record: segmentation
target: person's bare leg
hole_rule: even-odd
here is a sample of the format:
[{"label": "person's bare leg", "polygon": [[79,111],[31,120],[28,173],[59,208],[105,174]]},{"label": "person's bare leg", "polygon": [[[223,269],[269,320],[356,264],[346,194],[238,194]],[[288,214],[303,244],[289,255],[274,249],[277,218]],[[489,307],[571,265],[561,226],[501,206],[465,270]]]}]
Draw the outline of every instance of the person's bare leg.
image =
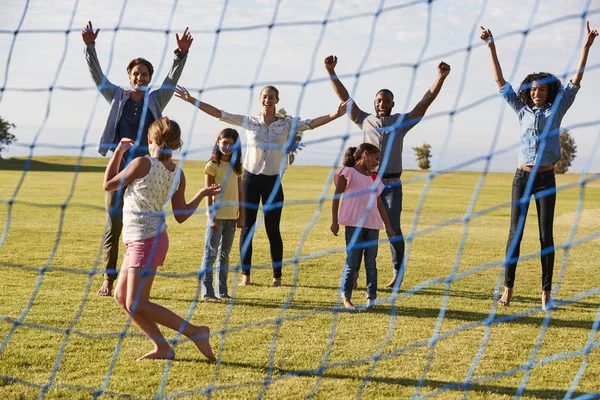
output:
[{"label": "person's bare leg", "polygon": [[498,305],[504,306],[508,307],[512,298],[513,292],[513,288],[504,287],[504,291],[502,296],[497,302]]},{"label": "person's bare leg", "polygon": [[[135,312],[136,317],[139,313],[141,317],[153,322],[154,325],[159,324],[167,327],[178,332],[185,323],[182,334],[192,340],[204,356],[212,361],[216,360],[209,341],[210,329],[205,326],[197,326],[185,321],[184,319],[165,307],[149,301],[150,286],[154,278],[154,274],[149,274],[146,278],[138,306]],[[129,274],[127,279],[137,282],[127,287],[141,286],[141,282],[144,278],[139,274]],[[164,351],[156,351],[148,354],[154,353],[152,357],[144,357],[147,358],[157,358],[165,355]],[[161,331],[156,327],[159,333]],[[149,335],[144,331],[147,336]]]},{"label": "person's bare leg", "polygon": [[112,280],[105,279],[98,293],[99,296],[108,297],[112,296],[112,293],[114,281]]},{"label": "person's bare leg", "polygon": [[551,290],[547,290],[542,292],[542,308],[544,311],[548,309],[548,305],[551,301]]},{"label": "person's bare leg", "polygon": [[[142,291],[139,295],[138,303],[135,314],[132,315],[131,310],[135,301],[142,279],[137,281],[131,277],[140,276],[141,270],[128,269],[128,257],[126,256],[123,261],[119,279],[115,291],[115,299],[120,306],[129,314],[132,320],[148,338],[154,345],[154,350],[137,359],[173,359],[175,354],[155,322],[144,317],[141,313],[137,312],[143,302],[147,302],[154,277],[154,274],[149,274],[143,283]],[[137,284],[138,288],[131,287]],[[129,298],[127,296],[134,296]]]}]

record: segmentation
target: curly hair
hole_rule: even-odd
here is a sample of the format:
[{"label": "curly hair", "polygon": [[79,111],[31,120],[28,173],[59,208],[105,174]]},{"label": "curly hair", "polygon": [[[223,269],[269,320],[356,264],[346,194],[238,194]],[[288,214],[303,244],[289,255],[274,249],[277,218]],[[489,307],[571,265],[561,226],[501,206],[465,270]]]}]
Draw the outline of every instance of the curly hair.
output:
[{"label": "curly hair", "polygon": [[552,104],[555,100],[562,87],[560,80],[552,74],[545,72],[540,72],[538,73],[534,73],[527,75],[525,79],[521,83],[518,92],[518,97],[520,101],[526,104],[530,107],[534,107],[535,106],[531,98],[530,91],[533,82],[537,82],[540,84],[546,84],[548,87],[548,95],[547,102]]},{"label": "curly hair", "polygon": [[212,152],[210,160],[218,165],[220,165],[221,158],[222,154],[219,147],[219,140],[227,138],[232,139],[234,143],[234,152],[232,155],[231,160],[233,164],[232,168],[235,173],[240,174],[242,173],[242,156],[241,147],[239,143],[239,136],[238,132],[234,129],[230,128],[226,128],[220,132],[215,142],[215,145]]}]

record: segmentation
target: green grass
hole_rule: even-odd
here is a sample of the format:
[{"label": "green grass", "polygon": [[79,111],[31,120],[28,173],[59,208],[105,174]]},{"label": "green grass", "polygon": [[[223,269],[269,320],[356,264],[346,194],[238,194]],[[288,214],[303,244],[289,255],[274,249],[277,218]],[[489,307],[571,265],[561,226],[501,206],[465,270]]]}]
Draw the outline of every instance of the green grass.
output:
[{"label": "green grass", "polygon": [[[414,228],[405,280],[395,306],[396,319],[388,302],[377,306],[375,312],[334,313],[345,254],[340,251],[314,257],[317,252],[344,248],[343,238],[330,234],[330,202],[316,204],[330,169],[319,167],[291,167],[284,177],[285,205],[282,224],[286,260],[298,254],[303,261],[284,267],[284,287],[270,288],[271,268],[254,268],[251,287],[235,288],[232,283],[240,277],[230,272],[230,289],[236,300],[229,313],[227,304],[197,304],[191,321],[212,327],[212,344],[222,361],[214,385],[225,388],[211,393],[214,399],[257,397],[269,372],[269,349],[277,329],[271,384],[266,387],[264,398],[303,398],[316,388],[315,398],[355,398],[373,364],[370,358],[380,349],[383,357],[377,362],[361,395],[366,399],[412,397],[431,355],[432,361],[418,395],[427,395],[449,384],[464,382],[487,331],[489,338],[472,379],[503,373],[524,365],[531,358],[547,314],[539,309],[541,270],[537,256],[519,263],[512,307],[497,309],[496,318],[530,311],[526,316],[487,327],[483,324],[491,311],[509,227],[509,207],[492,208],[510,201],[511,174],[488,174],[473,205],[473,213],[483,212],[464,224],[463,220],[480,178],[480,173],[458,172],[437,177],[430,184],[416,223],[415,214],[426,183],[419,171],[405,171],[403,228],[406,235]],[[112,299],[95,295],[103,278],[97,273],[104,222],[102,178],[107,159],[83,159],[81,173],[75,174],[76,158],[46,157],[37,159],[23,177],[24,160],[7,160],[0,162],[0,230],[9,229],[0,249],[0,339],[4,339],[31,300],[31,307],[0,353],[0,399],[37,398],[57,364],[58,370],[46,398],[91,398],[90,392],[102,387],[127,318]],[[211,385],[216,371],[187,340],[176,347],[178,362],[133,361],[151,348],[136,326],[130,328],[121,346],[102,397],[152,398],[158,395],[166,366],[170,367],[162,396],[201,389]],[[534,361],[585,348],[600,305],[598,293],[555,309]],[[572,238],[577,241],[597,233],[600,225],[600,181],[592,179],[582,191],[576,175],[557,176],[558,186],[570,185],[559,192],[555,222],[555,244],[561,245],[570,237],[580,199],[585,207]],[[599,286],[600,239],[594,237],[556,255],[555,280],[564,272],[557,298],[562,301]],[[181,226],[169,217],[170,252],[160,272],[181,275],[195,273],[202,261],[205,220],[202,211]],[[523,398],[563,398],[585,358],[579,355],[537,365],[530,372]],[[197,286],[196,278],[162,276],[156,278],[151,298],[183,316],[189,311]],[[523,370],[509,375],[473,383],[467,396],[477,399],[512,398],[524,376]],[[600,392],[600,335],[596,333],[585,371],[575,390],[577,395]],[[392,275],[388,244],[381,244],[378,259],[380,300],[390,299],[391,291],[382,288]],[[522,256],[539,252],[536,212],[532,205],[522,246]],[[184,164],[190,194],[203,184],[203,163],[191,161]],[[261,226],[254,241],[255,265],[268,265],[270,259],[265,231]],[[446,298],[444,283],[429,285],[408,296],[404,293],[429,280],[448,277],[455,265],[459,273],[472,271],[450,285]],[[298,375],[294,372],[320,368],[334,324],[333,339],[321,379],[313,373]],[[435,398],[462,398],[465,392],[461,388],[440,393]],[[364,303],[364,271],[355,302]],[[444,337],[432,347],[428,344],[437,328]],[[314,215],[317,220],[299,250],[304,233]],[[447,301],[442,325],[436,327],[443,302]],[[23,178],[11,208],[8,203]],[[64,333],[82,309],[68,336]],[[57,363],[57,355],[64,344],[64,357]],[[42,281],[36,296],[31,297],[41,276]],[[229,331],[224,338],[220,333],[226,324]],[[484,264],[491,267],[471,271]],[[283,314],[281,307],[291,301]],[[38,269],[47,267],[42,277]],[[164,331],[169,339],[175,333]],[[382,347],[389,333],[391,340]],[[237,251],[231,253],[237,263]]]}]

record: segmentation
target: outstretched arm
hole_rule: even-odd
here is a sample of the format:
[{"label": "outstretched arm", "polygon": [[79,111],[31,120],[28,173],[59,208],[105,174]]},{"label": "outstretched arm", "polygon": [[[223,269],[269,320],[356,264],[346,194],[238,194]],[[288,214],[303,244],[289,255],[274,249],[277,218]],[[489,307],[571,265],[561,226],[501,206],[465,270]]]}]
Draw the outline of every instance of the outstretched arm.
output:
[{"label": "outstretched arm", "polygon": [[191,95],[185,88],[181,86],[177,86],[175,92],[175,96],[197,107],[202,111],[211,116],[217,118],[221,118],[221,111],[215,107],[205,102],[201,102]]},{"label": "outstretched arm", "polygon": [[[347,90],[335,73],[335,67],[337,64],[337,57],[332,55],[329,56],[324,59],[324,65],[329,75],[331,83],[335,93],[341,101],[347,101],[351,99]],[[361,111],[353,101],[351,104],[351,109],[349,115],[353,122],[358,118]]]},{"label": "outstretched arm", "polygon": [[503,76],[501,67],[498,59],[493,36],[491,30],[485,28],[481,26],[480,28],[482,29],[480,37],[484,41],[485,41],[490,53],[493,69],[494,77],[499,89],[503,88],[505,86],[506,82]]},{"label": "outstretched arm", "polygon": [[438,76],[436,80],[429,90],[425,94],[419,103],[413,109],[410,114],[410,119],[414,121],[418,120],[424,116],[428,108],[433,102],[438,95],[443,85],[445,80],[449,74],[451,69],[449,65],[442,61],[437,65],[438,72]]},{"label": "outstretched arm", "polygon": [[337,110],[329,114],[315,118],[310,122],[309,127],[313,129],[328,123],[336,119],[345,113],[346,113],[346,107],[350,100],[347,100],[340,103]]},{"label": "outstretched arm", "polygon": [[213,185],[202,189],[198,191],[189,203],[185,201],[185,194],[186,182],[184,173],[181,170],[180,182],[178,188],[173,195],[171,201],[175,219],[179,223],[185,222],[194,212],[198,207],[203,198],[210,195],[213,196],[219,194],[221,191],[221,185]]},{"label": "outstretched arm", "polygon": [[584,71],[587,61],[589,51],[595,39],[598,35],[597,29],[590,30],[589,21],[586,21],[586,27],[587,33],[586,38],[579,61],[577,69],[571,81],[575,85],[579,85],[582,79]]},{"label": "outstretched arm", "polygon": [[174,93],[177,83],[180,78],[187,59],[187,55],[192,44],[193,40],[188,28],[186,27],[181,37],[176,33],[177,48],[175,51],[175,55],[172,66],[167,76],[164,80],[160,90],[152,93],[159,96],[159,102],[163,111],[171,99]]},{"label": "outstretched arm", "polygon": [[81,32],[83,41],[86,45],[85,50],[85,54],[86,60],[90,74],[94,83],[98,88],[106,101],[111,102],[116,88],[107,78],[103,73],[102,69],[96,54],[95,45],[95,41],[98,35],[100,29],[94,30],[91,21],[88,21],[88,23]]}]

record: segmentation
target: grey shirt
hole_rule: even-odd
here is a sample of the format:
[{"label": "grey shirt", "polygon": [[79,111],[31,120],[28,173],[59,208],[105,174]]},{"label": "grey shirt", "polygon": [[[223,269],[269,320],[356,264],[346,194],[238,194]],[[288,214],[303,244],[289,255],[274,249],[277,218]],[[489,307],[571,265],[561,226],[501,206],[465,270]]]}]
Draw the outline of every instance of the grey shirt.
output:
[{"label": "grey shirt", "polygon": [[402,172],[402,155],[404,138],[408,131],[418,123],[421,119],[409,120],[410,114],[395,114],[381,118],[371,114],[361,111],[354,122],[360,127],[364,134],[363,141],[377,146],[380,150],[382,155],[381,162],[381,166],[386,165],[384,173],[389,174],[393,173],[396,174]]}]

